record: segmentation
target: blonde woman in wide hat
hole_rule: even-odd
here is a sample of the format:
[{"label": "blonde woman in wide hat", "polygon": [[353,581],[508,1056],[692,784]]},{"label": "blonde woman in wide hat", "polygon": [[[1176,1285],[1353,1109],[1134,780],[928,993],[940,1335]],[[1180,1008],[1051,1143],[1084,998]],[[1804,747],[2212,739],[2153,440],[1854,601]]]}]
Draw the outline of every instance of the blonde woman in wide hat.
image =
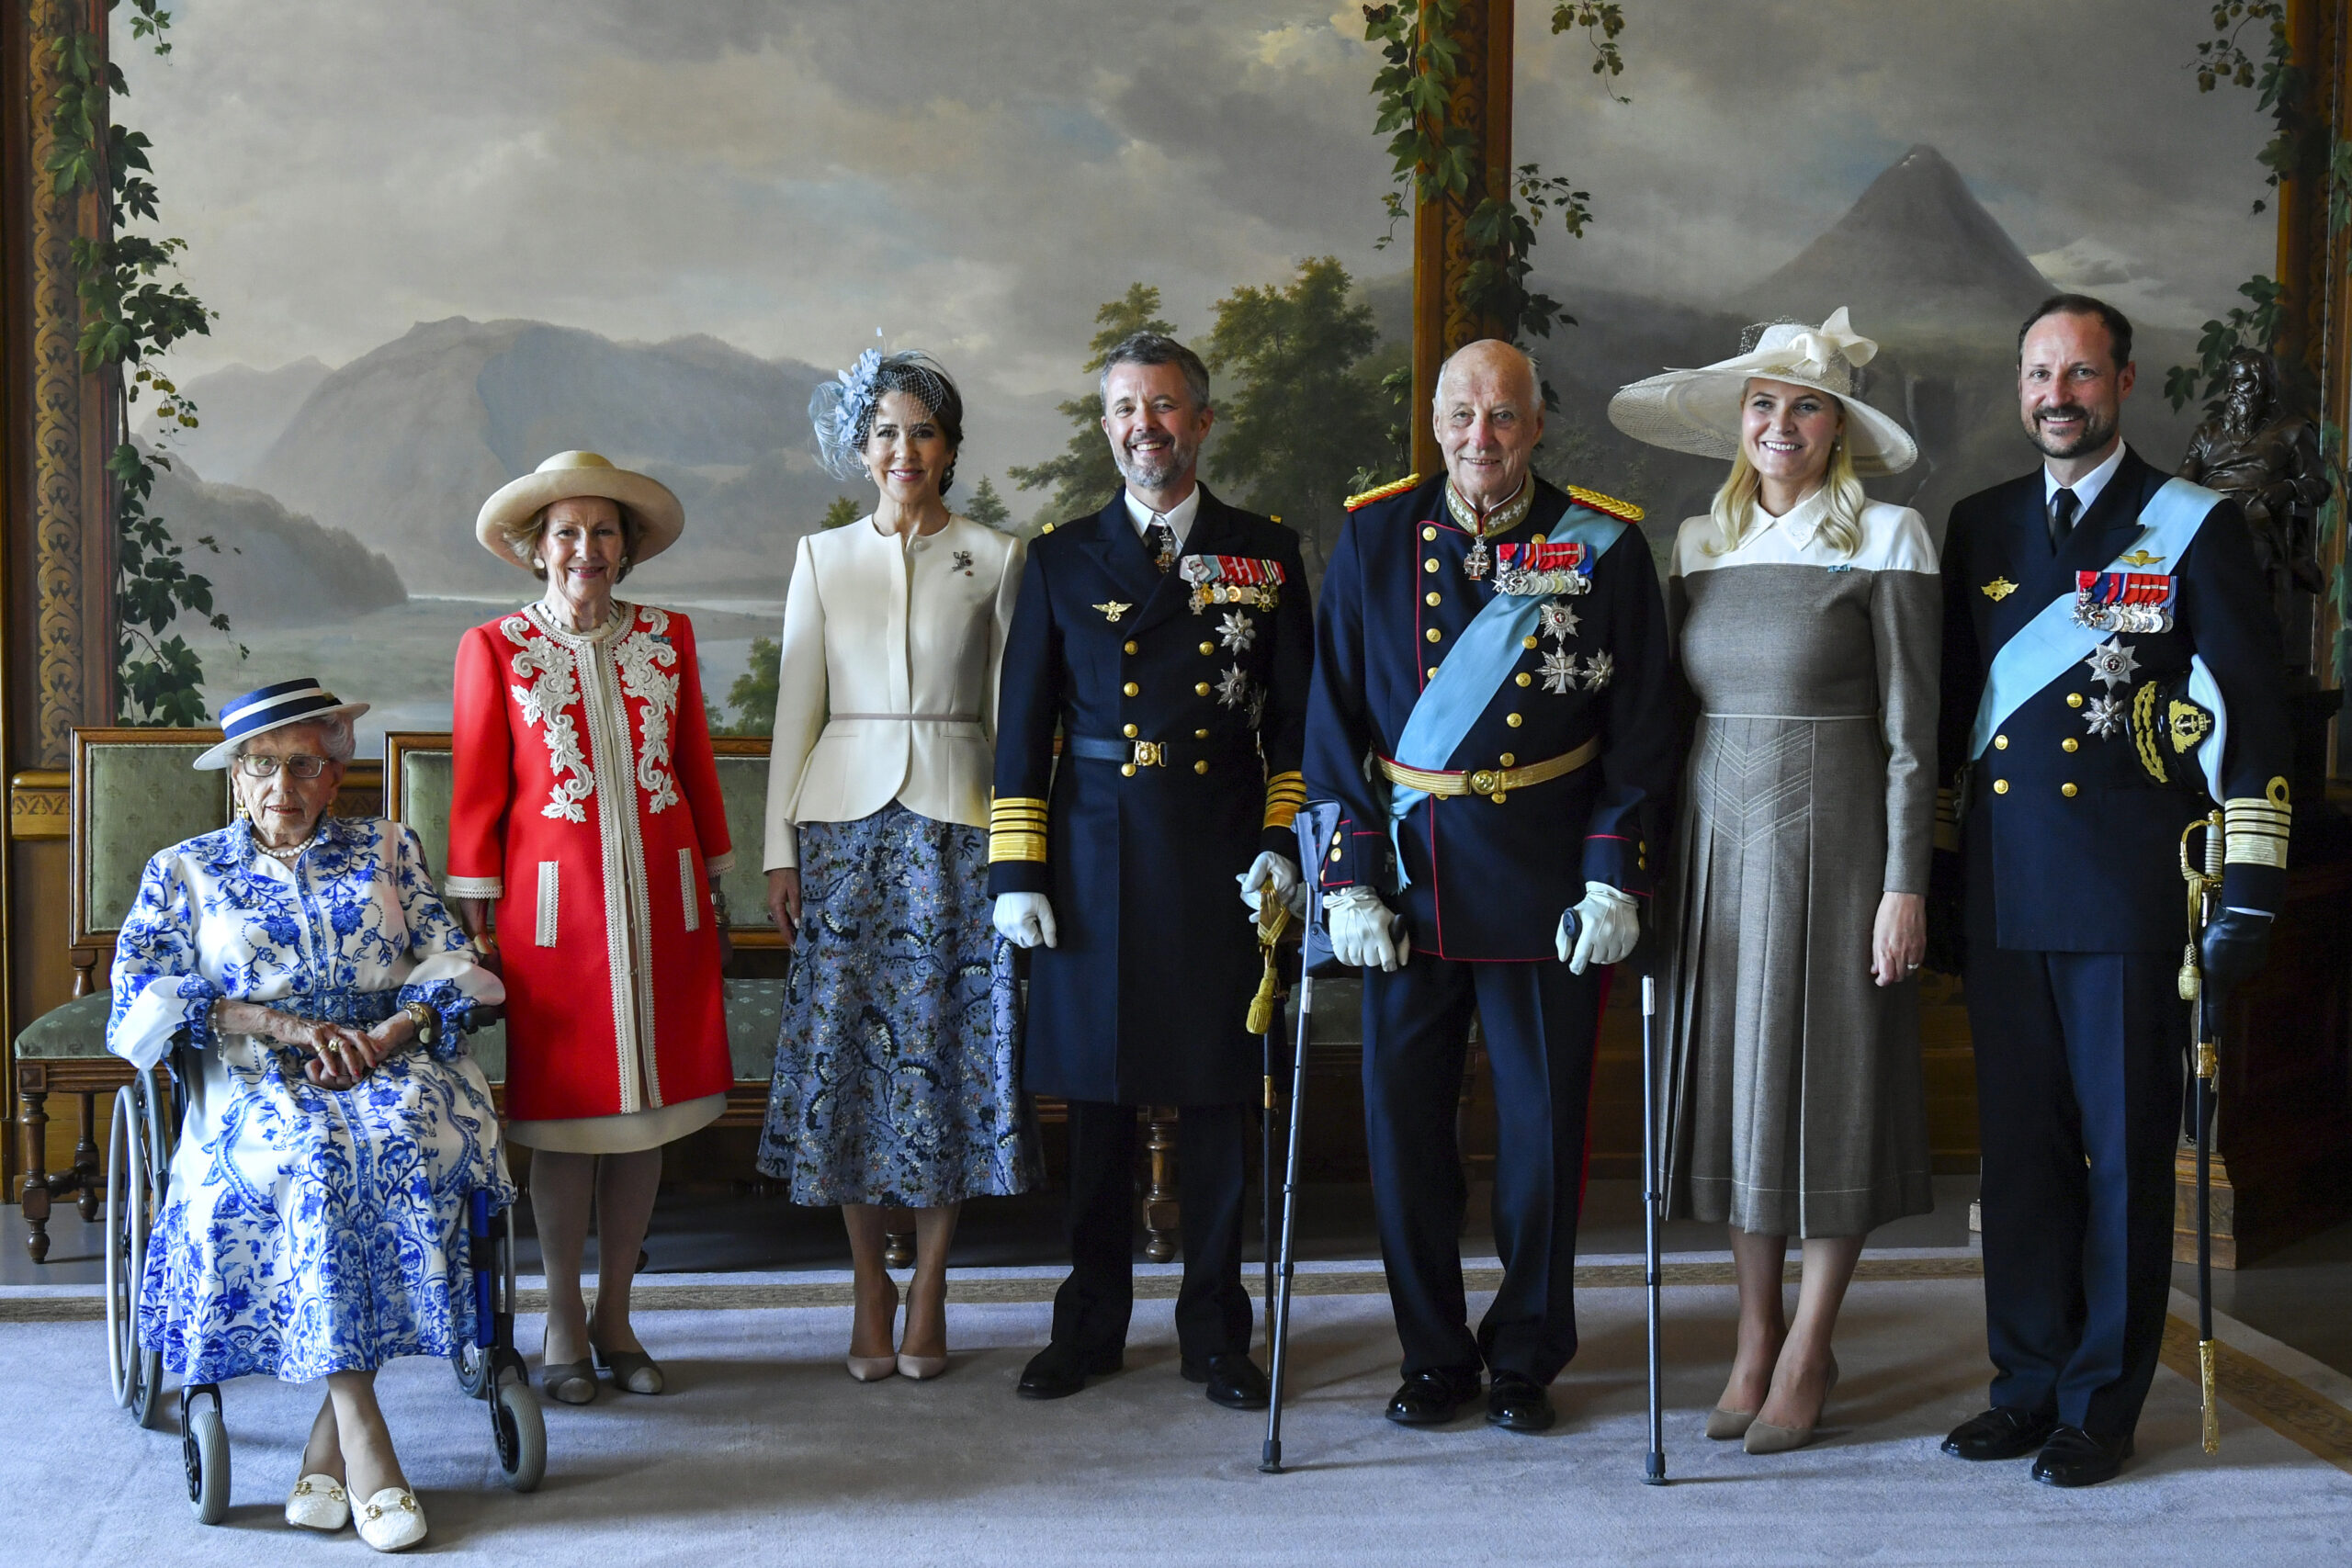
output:
[{"label": "blonde woman in wide hat", "polygon": [[[448,890],[473,931],[494,922],[508,994],[507,1136],[534,1151],[528,1179],[549,1297],[542,1380],[552,1399],[580,1404],[596,1397],[600,1365],[622,1390],[657,1394],[664,1380],[630,1327],[628,1290],[659,1186],[662,1145],[717,1119],[732,1077],[719,982],[728,911],[718,883],[733,860],[709,738],[693,629],[685,615],[616,597],[630,570],[677,541],[684,524],[678,499],[659,482],[577,450],[558,454],[491,496],[476,520],[483,547],[546,583],[537,601],[467,632],[457,653]],[[584,1307],[580,1277],[593,1198],[599,1233],[599,1282],[594,1318]]]},{"label": "blonde woman in wide hat", "polygon": [[[1737,1352],[1707,1434],[1765,1454],[1809,1442],[1838,1375],[1830,1332],[1866,1235],[1876,1225],[1932,1208],[1917,1032],[1917,984],[1932,831],[1940,591],[1936,551],[1917,512],[1870,500],[1861,479],[1908,468],[1917,448],[1902,426],[1862,399],[1862,370],[1878,346],[1853,331],[1842,308],[1817,328],[1784,321],[1752,329],[1740,355],[1699,369],[1669,371],[1621,389],[1609,409],[1617,428],[1648,444],[1731,461],[1710,511],[1680,525],[1668,575],[1668,616],[1696,720],[1662,928],[1672,945],[1666,1009],[1672,1056],[1668,1179],[1671,1213],[1728,1224],[1741,1300]],[[1794,1321],[1784,1318],[1781,1271],[1790,1235],[1801,1237],[1804,1269]]]}]

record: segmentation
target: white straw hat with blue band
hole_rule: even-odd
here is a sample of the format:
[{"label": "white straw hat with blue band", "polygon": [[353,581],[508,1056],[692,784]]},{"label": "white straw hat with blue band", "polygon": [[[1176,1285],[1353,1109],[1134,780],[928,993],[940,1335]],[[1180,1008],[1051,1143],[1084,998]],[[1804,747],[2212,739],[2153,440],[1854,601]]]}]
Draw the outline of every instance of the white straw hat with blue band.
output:
[{"label": "white straw hat with blue band", "polygon": [[313,677],[304,676],[259,688],[226,702],[220,712],[224,739],[200,755],[192,765],[198,770],[226,769],[241,743],[267,731],[296,724],[314,723],[337,716],[351,720],[369,710],[369,703],[344,703]]}]

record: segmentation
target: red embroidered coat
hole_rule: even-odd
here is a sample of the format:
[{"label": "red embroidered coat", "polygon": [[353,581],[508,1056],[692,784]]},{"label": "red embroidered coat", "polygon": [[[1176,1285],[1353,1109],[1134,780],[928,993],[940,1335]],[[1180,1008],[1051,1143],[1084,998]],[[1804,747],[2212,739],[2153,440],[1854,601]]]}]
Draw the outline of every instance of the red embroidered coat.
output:
[{"label": "red embroidered coat", "polygon": [[731,1079],[711,884],[733,861],[707,723],[692,629],[685,615],[623,603],[606,627],[586,636],[558,629],[537,604],[468,631],[457,652],[448,890],[453,897],[493,899],[508,1005],[507,1115],[523,1122],[639,1112],[726,1091]]}]

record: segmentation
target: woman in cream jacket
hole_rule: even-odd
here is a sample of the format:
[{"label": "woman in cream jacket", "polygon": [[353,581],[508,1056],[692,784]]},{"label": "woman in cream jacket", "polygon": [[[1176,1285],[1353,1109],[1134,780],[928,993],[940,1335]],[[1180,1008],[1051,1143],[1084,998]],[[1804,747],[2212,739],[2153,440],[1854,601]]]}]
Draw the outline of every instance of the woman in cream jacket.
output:
[{"label": "woman in cream jacket", "polygon": [[[1023,543],[951,513],[944,501],[961,437],[962,400],[946,375],[922,355],[869,352],[811,401],[820,450],[836,475],[867,474],[880,491],[873,515],[800,540],[786,601],[767,807],[765,858],[772,911],[794,953],[759,1167],[787,1183],[794,1202],[842,1206],[857,1281],[848,1370],[863,1382],[899,1372],[923,1379],[945,1371],[945,1257],[963,1198],[1024,1190],[1034,1166],[1034,1142],[1018,1091],[1012,972],[991,927],[986,827],[999,666],[1023,563]],[[892,1338],[899,1298],[884,1265],[884,1210],[899,1205],[916,1211],[917,1258],[902,1341]]]}]

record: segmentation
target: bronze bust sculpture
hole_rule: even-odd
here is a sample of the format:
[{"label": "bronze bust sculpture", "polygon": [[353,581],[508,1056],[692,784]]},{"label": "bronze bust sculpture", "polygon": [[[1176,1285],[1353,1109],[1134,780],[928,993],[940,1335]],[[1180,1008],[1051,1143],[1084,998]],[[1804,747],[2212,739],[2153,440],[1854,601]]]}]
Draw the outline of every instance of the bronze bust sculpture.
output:
[{"label": "bronze bust sculpture", "polygon": [[2221,412],[2197,426],[2177,473],[2237,501],[2245,517],[2258,564],[2267,576],[2287,639],[2286,663],[2297,671],[2310,669],[2311,596],[2324,590],[2324,579],[2316,556],[2317,515],[2330,491],[2314,423],[2287,405],[2274,356],[2258,349],[2239,348],[2225,361]]}]

